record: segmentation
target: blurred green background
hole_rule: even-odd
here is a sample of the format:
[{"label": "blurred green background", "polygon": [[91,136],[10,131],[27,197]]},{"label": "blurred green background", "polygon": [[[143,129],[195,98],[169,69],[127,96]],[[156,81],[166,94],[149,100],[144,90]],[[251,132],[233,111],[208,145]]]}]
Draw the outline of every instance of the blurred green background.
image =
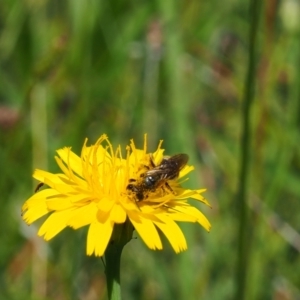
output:
[{"label": "blurred green background", "polygon": [[[36,236],[40,221],[29,227],[22,220],[20,215],[21,205],[32,194],[37,183],[32,180],[33,169],[40,168],[54,172],[58,171],[54,158],[56,149],[69,145],[78,154],[86,137],[93,143],[103,133],[107,133],[114,145],[127,145],[132,137],[141,148],[144,132],[148,132],[150,151],[155,149],[159,140],[163,138],[166,154],[188,153],[196,169],[190,176],[189,185],[193,188],[207,187],[206,196],[213,208],[200,207],[213,225],[209,234],[202,228],[193,224],[181,226],[188,240],[189,250],[177,256],[163,237],[164,250],[155,252],[148,249],[138,236],[125,247],[122,257],[122,294],[124,299],[203,299],[214,300],[233,299],[237,288],[238,234],[239,230],[238,189],[241,147],[242,111],[249,52],[249,1],[201,1],[197,0],[181,1],[116,1],[75,0],[71,1],[3,0],[0,4],[0,158],[1,164],[0,197],[1,204],[0,215],[0,299],[81,299],[85,300],[106,299],[105,275],[101,259],[84,255],[87,228],[75,231],[68,228],[48,243]],[[300,153],[299,148],[300,104],[300,3],[295,0],[265,0],[261,8],[256,46],[255,94],[250,121],[251,127],[247,203],[250,223],[246,238],[249,238],[246,299],[300,299],[300,200]]]}]

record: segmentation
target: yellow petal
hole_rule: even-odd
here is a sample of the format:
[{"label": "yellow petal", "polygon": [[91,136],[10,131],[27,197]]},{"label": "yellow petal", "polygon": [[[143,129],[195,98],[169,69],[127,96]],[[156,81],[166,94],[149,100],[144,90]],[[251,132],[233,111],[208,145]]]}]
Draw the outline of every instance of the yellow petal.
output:
[{"label": "yellow petal", "polygon": [[184,213],[178,211],[175,209],[174,211],[171,207],[169,211],[170,212],[172,216],[172,220],[176,221],[185,222],[189,222],[193,223],[197,222],[197,217],[196,217],[192,215],[188,215]]},{"label": "yellow petal", "polygon": [[47,178],[50,182],[57,183],[61,184],[63,181],[62,182],[62,177],[65,177],[66,180],[68,178],[65,175],[61,174],[60,175],[62,176],[59,176],[56,174],[49,173],[49,172],[38,169],[36,169],[33,174],[33,177],[39,181],[44,183],[45,178]]},{"label": "yellow petal", "polygon": [[[36,169],[33,175],[34,178],[41,182],[58,191],[66,193],[67,192],[73,192],[78,190],[78,186],[72,181],[64,174],[53,174],[42,170]],[[77,185],[79,182],[81,186],[85,187],[87,186],[86,182],[74,175],[77,179],[76,180]]]},{"label": "yellow petal", "polygon": [[182,206],[176,208],[177,210],[182,212],[188,215],[190,215],[196,217],[197,222],[201,225],[208,231],[210,231],[211,225],[207,218],[197,209],[195,207],[189,206]]},{"label": "yellow petal", "polygon": [[161,149],[161,148],[163,141],[164,140],[160,140],[159,144],[158,145],[157,150],[152,154],[156,165],[162,161],[163,157],[164,149]]},{"label": "yellow petal", "polygon": [[90,226],[88,233],[87,242],[87,255],[92,255],[94,252],[96,256],[103,256],[112,234],[114,224],[109,219],[107,222],[103,223],[97,222],[93,222]]},{"label": "yellow petal", "polygon": [[94,200],[95,199],[91,197],[93,196],[88,194],[82,192],[82,193],[70,194],[66,195],[70,198],[70,200],[73,204],[73,205],[77,206],[81,206],[82,205],[87,204]]},{"label": "yellow petal", "polygon": [[152,155],[154,162],[154,163],[156,166],[160,164],[164,156],[163,155],[164,149],[157,149]]},{"label": "yellow petal", "polygon": [[48,241],[56,235],[61,231],[67,226],[67,221],[72,214],[74,210],[63,210],[65,211],[56,212],[52,213],[43,224],[39,230],[38,233],[39,236],[44,236],[44,239]]},{"label": "yellow petal", "polygon": [[185,238],[180,228],[179,227],[173,220],[162,214],[161,213],[158,217],[160,218],[162,222],[154,222],[154,223],[165,235],[169,241],[175,252],[178,253],[187,249],[187,246]]},{"label": "yellow petal", "polygon": [[50,189],[45,189],[35,194],[25,202],[23,206],[22,205],[23,218],[27,224],[31,224],[32,223],[41,217],[50,212],[50,211],[46,204],[45,199],[49,197],[53,197],[57,196],[57,192]]},{"label": "yellow petal", "polygon": [[138,233],[143,240],[150,249],[157,250],[155,249],[161,250],[162,248],[162,244],[158,233],[152,221],[150,221],[147,219],[142,217],[142,216],[138,217],[137,214],[131,213],[130,212],[129,217],[129,218]]},{"label": "yellow petal", "polygon": [[54,183],[50,181],[46,178],[45,177],[43,182],[54,190],[63,194],[72,193],[74,193],[74,186],[72,185],[68,185],[63,183],[57,184],[59,183]]},{"label": "yellow petal", "polygon": [[96,222],[97,218],[96,217],[98,209],[94,202],[87,205],[79,208],[77,208],[72,217],[68,220],[67,225],[75,229],[85,226],[94,222]]},{"label": "yellow petal", "polygon": [[50,189],[45,189],[36,193],[29,198],[24,204],[22,208],[23,211],[41,203],[45,203],[45,199],[58,196],[59,195],[61,195],[54,190]]},{"label": "yellow petal", "polygon": [[50,200],[46,200],[46,204],[49,210],[58,210],[58,211],[71,208],[75,205],[70,201],[70,197],[67,197],[63,195],[61,195],[57,197]]},{"label": "yellow petal", "polygon": [[201,195],[202,193],[206,191],[206,189],[193,190],[185,189],[187,190],[183,190],[183,191],[178,198],[190,198],[201,201],[202,202],[211,207],[209,203],[205,198],[205,197]]},{"label": "yellow petal", "polygon": [[57,152],[60,157],[65,164],[71,166],[72,170],[77,174],[80,176],[82,176],[82,162],[80,157],[78,156],[73,152],[72,152],[70,148],[65,147],[65,148],[57,150]]},{"label": "yellow petal", "polygon": [[114,223],[120,224],[125,222],[127,217],[126,212],[122,206],[118,204],[115,204],[111,212],[111,219],[112,219]]},{"label": "yellow petal", "polygon": [[194,170],[194,166],[188,166],[190,165],[186,166],[180,171],[179,178],[181,178],[185,176],[189,173]]},{"label": "yellow petal", "polygon": [[[105,160],[106,161],[110,161],[111,159],[111,155],[107,151],[102,145],[98,145],[97,152],[95,153],[97,158],[97,162],[100,162]],[[91,162],[93,162],[92,159]]]},{"label": "yellow petal", "polygon": [[[55,156],[55,159],[58,165],[63,172],[64,172],[65,176],[70,184],[73,184],[73,182],[80,186],[81,185],[85,187],[86,185],[87,187],[87,183],[82,179],[75,174],[73,172],[72,168],[65,166],[63,162],[59,157]],[[71,182],[70,180],[71,178]]]},{"label": "yellow petal", "polygon": [[100,210],[99,208],[96,215],[98,221],[101,223],[103,223],[107,222],[110,217],[110,210],[109,212]]},{"label": "yellow petal", "polygon": [[210,207],[211,207],[211,206],[208,201],[204,197],[200,195],[194,194],[195,195],[191,195],[189,198],[193,199],[198,200],[207,205]]},{"label": "yellow petal", "polygon": [[47,208],[47,207],[44,202],[40,202],[42,203],[37,204],[24,212],[22,217],[27,224],[31,224],[32,223],[49,212],[49,211]]},{"label": "yellow petal", "polygon": [[105,212],[109,212],[112,208],[115,203],[115,201],[114,201],[110,198],[106,197],[102,197],[100,201],[99,200],[98,205],[99,209],[100,209]]},{"label": "yellow petal", "polygon": [[180,194],[177,195],[179,196],[175,198],[182,199],[189,198],[195,196],[195,199],[197,199],[201,200],[205,198],[200,194],[203,192],[205,192],[205,190],[196,190],[184,189],[180,188],[180,190],[179,188]]},{"label": "yellow petal", "polygon": [[85,205],[91,202],[91,197],[83,194],[69,195],[64,195],[60,194],[47,199],[46,198],[46,203],[47,207],[51,210],[60,210],[67,209],[73,207],[75,208],[80,206]]}]

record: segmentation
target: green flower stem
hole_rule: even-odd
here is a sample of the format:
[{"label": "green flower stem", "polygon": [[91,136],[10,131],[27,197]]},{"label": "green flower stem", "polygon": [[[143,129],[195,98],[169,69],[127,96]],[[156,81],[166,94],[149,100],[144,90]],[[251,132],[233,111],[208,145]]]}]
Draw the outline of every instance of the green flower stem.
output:
[{"label": "green flower stem", "polygon": [[114,300],[121,299],[120,275],[120,267],[121,255],[123,247],[122,246],[114,245],[110,245],[105,252],[106,268],[107,290],[109,299]]},{"label": "green flower stem", "polygon": [[238,249],[237,272],[237,287],[235,299],[242,300],[246,298],[246,286],[249,263],[249,255],[251,247],[251,233],[253,226],[249,217],[247,202],[247,181],[249,173],[249,162],[250,140],[250,118],[251,106],[254,100],[255,78],[255,74],[256,60],[255,56],[257,40],[256,38],[258,29],[260,9],[261,5],[260,0],[250,0],[250,16],[249,49],[249,57],[244,96],[244,103],[242,115],[242,127],[241,150],[240,172],[239,176],[238,197]]},{"label": "green flower stem", "polygon": [[[29,95],[30,102],[31,120],[32,153],[32,170],[39,168],[47,169],[48,162],[47,159],[47,152],[48,148],[47,139],[47,91],[45,85],[37,82],[37,83],[33,85]],[[46,297],[47,269],[47,247],[42,240],[32,237],[30,242],[34,245],[32,255],[32,298],[37,298],[42,299]],[[33,190],[37,187],[37,182],[33,181]],[[39,249],[39,255],[36,254]]]},{"label": "green flower stem", "polygon": [[121,254],[124,246],[130,241],[132,237],[133,227],[131,223],[127,220],[124,224],[115,224],[111,240],[105,252],[105,269],[107,284],[108,300],[117,300],[121,299],[120,271]]}]

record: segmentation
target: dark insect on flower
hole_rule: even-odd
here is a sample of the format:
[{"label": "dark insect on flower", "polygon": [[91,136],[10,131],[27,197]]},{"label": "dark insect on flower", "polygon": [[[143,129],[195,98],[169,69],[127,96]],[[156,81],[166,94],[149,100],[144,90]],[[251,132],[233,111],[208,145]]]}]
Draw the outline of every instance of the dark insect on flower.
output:
[{"label": "dark insect on flower", "polygon": [[40,182],[40,184],[39,182],[34,191],[36,194],[44,184],[45,183]]},{"label": "dark insect on flower", "polygon": [[156,166],[153,160],[153,156],[150,156],[150,164],[149,170],[142,174],[138,180],[134,179],[130,179],[126,189],[134,193],[136,198],[136,202],[144,200],[149,192],[154,192],[161,187],[162,189],[167,188],[171,192],[173,192],[168,182],[169,180],[173,180],[178,178],[180,172],[184,167],[187,163],[189,158],[187,154],[176,154],[176,155],[168,157],[167,156],[163,158],[160,164]]}]

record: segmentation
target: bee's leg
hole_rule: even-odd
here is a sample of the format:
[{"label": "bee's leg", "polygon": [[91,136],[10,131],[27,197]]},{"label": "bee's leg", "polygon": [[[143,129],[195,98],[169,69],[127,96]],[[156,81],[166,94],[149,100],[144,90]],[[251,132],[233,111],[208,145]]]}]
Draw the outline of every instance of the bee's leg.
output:
[{"label": "bee's leg", "polygon": [[[147,170],[148,171],[158,166],[155,165],[155,164],[154,160],[153,155],[152,153],[149,154],[150,160],[150,165],[143,165],[143,168]],[[140,174],[141,179],[143,177],[144,177],[146,172],[144,172]]]},{"label": "bee's leg", "polygon": [[135,194],[133,195],[128,195],[127,193],[127,196],[131,199],[129,200],[133,200],[135,204],[139,211],[140,210],[141,212],[140,206],[139,208],[138,202],[142,200],[139,200],[138,191],[134,188],[136,187],[132,185],[128,185],[127,188],[129,190],[133,193]]},{"label": "bee's leg", "polygon": [[136,195],[132,196],[129,196],[130,200],[133,200],[135,204],[138,209],[138,210],[142,211],[141,210],[138,204],[139,200],[138,201]]},{"label": "bee's leg", "polygon": [[162,186],[163,191],[165,192],[164,186],[167,190],[170,190],[168,191],[175,195],[175,193],[172,189],[168,183],[169,182],[165,182],[165,184],[166,185]]}]

